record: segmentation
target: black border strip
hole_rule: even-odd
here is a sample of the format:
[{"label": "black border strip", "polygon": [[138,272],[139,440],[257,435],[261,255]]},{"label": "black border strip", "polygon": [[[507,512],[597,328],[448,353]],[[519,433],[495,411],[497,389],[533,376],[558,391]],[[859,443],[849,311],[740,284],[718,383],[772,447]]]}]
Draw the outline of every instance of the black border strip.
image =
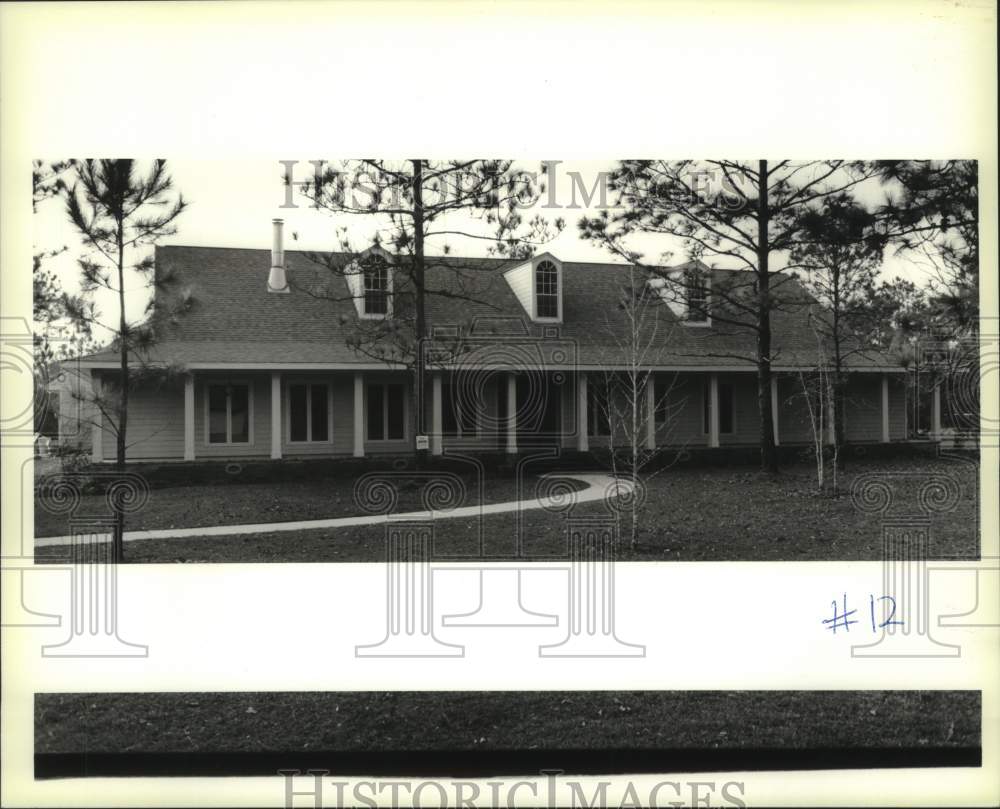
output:
[{"label": "black border strip", "polygon": [[701,749],[605,749],[377,751],[352,751],[189,753],[43,753],[34,755],[35,779],[105,777],[277,776],[280,770],[327,770],[331,776],[479,777],[539,774],[542,770],[560,770],[569,775],[761,770],[819,770],[930,767],[982,767],[982,748],[921,747],[917,748]]}]

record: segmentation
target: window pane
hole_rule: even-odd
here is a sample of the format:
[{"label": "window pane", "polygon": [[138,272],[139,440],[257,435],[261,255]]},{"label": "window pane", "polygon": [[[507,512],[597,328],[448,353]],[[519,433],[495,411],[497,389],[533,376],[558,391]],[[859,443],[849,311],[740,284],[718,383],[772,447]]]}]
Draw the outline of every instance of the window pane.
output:
[{"label": "window pane", "polygon": [[227,424],[226,387],[221,385],[213,385],[208,388],[209,404],[209,443],[227,443]]},{"label": "window pane", "polygon": [[535,288],[537,317],[558,317],[558,272],[556,266],[551,261],[542,261],[536,268]]},{"label": "window pane", "polygon": [[368,389],[367,406],[367,416],[368,440],[384,440],[383,424],[384,390],[383,386],[379,385],[369,385]]},{"label": "window pane", "polygon": [[289,407],[290,441],[307,441],[307,385],[297,384],[289,386]]},{"label": "window pane", "polygon": [[733,388],[731,384],[727,383],[719,383],[720,433],[732,433],[734,428],[734,409]]},{"label": "window pane", "polygon": [[235,443],[245,443],[249,441],[249,394],[248,387],[244,385],[236,385],[231,387],[231,440]]},{"label": "window pane", "polygon": [[707,322],[708,290],[707,281],[703,278],[696,276],[688,276],[686,290],[686,297],[688,310],[687,319],[694,322]]},{"label": "window pane", "polygon": [[388,397],[387,406],[388,433],[387,437],[391,440],[402,440],[405,436],[404,399],[404,389],[402,385],[387,385],[386,389]]},{"label": "window pane", "polygon": [[369,314],[388,314],[388,270],[383,259],[379,256],[373,256],[366,260],[364,272],[364,298],[365,312]]},{"label": "window pane", "polygon": [[325,384],[311,386],[312,425],[312,441],[327,441],[329,437],[329,415],[327,401],[328,388]]},{"label": "window pane", "polygon": [[537,315],[540,317],[558,317],[558,306],[556,296],[544,295],[539,295],[537,302]]}]

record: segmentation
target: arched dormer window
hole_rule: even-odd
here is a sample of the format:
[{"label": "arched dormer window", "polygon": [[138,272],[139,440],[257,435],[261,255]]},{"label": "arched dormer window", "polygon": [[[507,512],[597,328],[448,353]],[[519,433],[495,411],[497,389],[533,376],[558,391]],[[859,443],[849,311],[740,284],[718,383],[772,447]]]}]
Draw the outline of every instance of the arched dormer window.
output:
[{"label": "arched dormer window", "polygon": [[691,324],[708,325],[710,321],[709,314],[709,302],[710,286],[708,277],[705,273],[697,271],[690,271],[685,274],[685,287],[686,321]]},{"label": "arched dormer window", "polygon": [[390,300],[391,292],[389,267],[384,257],[378,254],[370,254],[360,261],[363,279],[363,312],[365,316],[376,317],[384,317],[390,315]]},{"label": "arched dormer window", "polygon": [[538,263],[535,270],[536,317],[557,319],[560,315],[559,310],[559,276],[558,269],[552,261],[545,259]]}]

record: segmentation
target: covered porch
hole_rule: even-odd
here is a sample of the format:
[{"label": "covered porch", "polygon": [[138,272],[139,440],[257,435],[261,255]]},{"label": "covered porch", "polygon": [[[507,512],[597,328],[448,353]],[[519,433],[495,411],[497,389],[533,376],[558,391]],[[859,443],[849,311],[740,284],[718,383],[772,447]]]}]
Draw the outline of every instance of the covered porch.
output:
[{"label": "covered porch", "polygon": [[[180,378],[130,393],[127,456],[129,460],[274,459],[324,456],[357,457],[411,452],[415,402],[411,374],[404,369],[375,368],[360,370],[238,369],[224,367],[191,369]],[[600,394],[608,373],[600,369],[555,371],[498,369],[473,375],[441,369],[428,370],[424,430],[431,455],[442,455],[449,450],[518,453],[542,446],[585,452],[622,441],[607,422],[607,403]],[[653,384],[643,386],[639,411],[645,450],[666,446],[718,447],[756,444],[759,428],[755,374],[746,370],[650,371]],[[848,441],[885,443],[906,437],[906,410],[902,388],[895,374],[871,372],[853,375],[846,416]],[[777,372],[772,379],[772,417],[778,444],[807,444],[811,439],[808,414],[795,389],[799,384],[794,374]],[[116,435],[105,418],[104,429],[92,430],[92,457],[95,462],[114,460]],[[113,371],[92,370],[91,382],[96,391],[116,377]],[[935,434],[940,435],[941,408],[939,391],[934,393]]]}]

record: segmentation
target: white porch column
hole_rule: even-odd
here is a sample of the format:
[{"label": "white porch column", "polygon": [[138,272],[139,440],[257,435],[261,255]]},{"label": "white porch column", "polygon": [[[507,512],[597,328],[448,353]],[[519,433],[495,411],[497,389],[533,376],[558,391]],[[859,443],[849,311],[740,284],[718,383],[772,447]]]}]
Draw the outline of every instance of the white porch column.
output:
[{"label": "white porch column", "polygon": [[507,376],[507,429],[506,452],[510,454],[517,454],[517,408],[516,385],[516,375],[510,372]]},{"label": "white porch column", "polygon": [[184,461],[195,461],[195,397],[194,378],[193,374],[187,374],[184,381]]},{"label": "white porch column", "polygon": [[364,381],[362,372],[355,372],[354,377],[353,418],[353,457],[364,457]]},{"label": "white porch column", "polygon": [[828,396],[827,403],[827,412],[826,416],[827,426],[827,442],[831,445],[836,444],[835,429],[835,405],[832,394]]},{"label": "white porch column", "polygon": [[772,371],[770,379],[771,415],[773,428],[774,442],[776,446],[780,445],[779,424],[779,412],[778,379],[776,374]]},{"label": "white porch column", "polygon": [[442,446],[443,442],[442,437],[443,430],[442,409],[442,377],[441,372],[433,373],[432,380],[432,416],[431,449],[432,454],[437,456],[442,455]]},{"label": "white porch column", "polygon": [[577,451],[584,452],[589,452],[589,438],[588,434],[589,426],[588,403],[588,378],[586,372],[577,372],[577,425],[578,429],[577,436]]},{"label": "white porch column", "polygon": [[933,440],[940,440],[942,431],[941,420],[941,398],[940,383],[938,382],[933,387],[932,410],[932,421],[931,430]]},{"label": "white porch column", "polygon": [[655,451],[656,447],[656,401],[655,378],[654,374],[649,373],[646,379],[645,392],[646,414],[646,425],[645,448],[649,451]]},{"label": "white porch column", "polygon": [[716,448],[720,446],[719,419],[718,384],[718,375],[713,373],[709,379],[709,447]]},{"label": "white porch column", "polygon": [[271,445],[270,458],[279,460],[282,456],[282,407],[281,384],[282,376],[280,372],[272,372],[271,377]]},{"label": "white porch column", "polygon": [[884,443],[890,443],[889,390],[889,379],[888,374],[882,374],[881,379],[881,441]]},{"label": "white porch column", "polygon": [[[93,422],[91,427],[92,447],[92,463],[98,463],[103,461],[103,428],[104,418],[102,410],[94,404]],[[98,399],[102,394],[102,383],[100,378],[96,372],[91,371],[91,387],[93,398]]]}]

